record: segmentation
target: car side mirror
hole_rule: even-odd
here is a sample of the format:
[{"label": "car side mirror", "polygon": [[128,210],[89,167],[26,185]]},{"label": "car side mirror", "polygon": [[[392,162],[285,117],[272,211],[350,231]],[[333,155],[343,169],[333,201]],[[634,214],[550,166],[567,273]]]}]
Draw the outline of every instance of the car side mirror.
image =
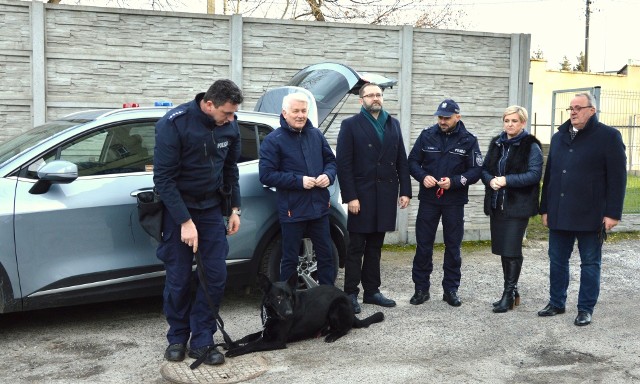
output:
[{"label": "car side mirror", "polygon": [[78,169],[76,164],[63,160],[55,160],[44,164],[38,169],[37,174],[39,179],[29,191],[32,194],[42,194],[47,192],[52,184],[67,184],[72,182],[78,178]]}]

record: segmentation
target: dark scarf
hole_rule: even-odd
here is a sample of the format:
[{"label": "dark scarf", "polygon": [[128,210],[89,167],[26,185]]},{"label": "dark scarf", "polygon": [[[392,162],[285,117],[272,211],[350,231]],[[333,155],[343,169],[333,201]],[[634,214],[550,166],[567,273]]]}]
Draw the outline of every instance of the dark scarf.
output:
[{"label": "dark scarf", "polygon": [[369,121],[374,127],[379,138],[381,143],[383,142],[384,138],[384,128],[389,115],[384,109],[381,109],[378,115],[377,119],[373,117],[369,111],[367,111],[362,105],[361,112]]}]

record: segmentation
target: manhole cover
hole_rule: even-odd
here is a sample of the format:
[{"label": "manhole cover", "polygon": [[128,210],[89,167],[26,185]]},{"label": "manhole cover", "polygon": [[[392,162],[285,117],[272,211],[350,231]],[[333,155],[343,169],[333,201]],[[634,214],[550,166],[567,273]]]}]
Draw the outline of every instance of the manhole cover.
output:
[{"label": "manhole cover", "polygon": [[160,371],[163,378],[173,383],[183,384],[200,383],[235,383],[244,381],[255,378],[266,372],[268,361],[263,356],[250,355],[246,355],[230,359],[227,358],[224,364],[215,366],[202,364],[194,370],[189,369],[189,365],[195,360],[187,358],[182,362],[165,362],[162,366]]}]

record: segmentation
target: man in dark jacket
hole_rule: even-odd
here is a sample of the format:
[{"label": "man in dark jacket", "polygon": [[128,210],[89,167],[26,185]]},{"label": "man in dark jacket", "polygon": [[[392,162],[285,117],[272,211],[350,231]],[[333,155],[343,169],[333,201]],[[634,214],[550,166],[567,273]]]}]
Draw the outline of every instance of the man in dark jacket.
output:
[{"label": "man in dark jacket", "polygon": [[570,101],[570,119],[560,126],[552,138],[544,175],[540,208],[543,224],[549,228],[550,288],[550,297],[548,305],[538,312],[538,316],[551,316],[564,313],[569,281],[569,259],[577,238],[581,262],[581,273],[577,307],[578,311],[574,324],[580,326],[589,325],[599,295],[601,264],[601,252],[604,233],[617,225],[621,218],[627,178],[625,148],[619,131],[599,122],[596,113],[595,100],[590,93],[579,93]]},{"label": "man in dark jacket", "polygon": [[307,233],[313,244],[318,265],[317,274],[319,284],[334,285],[337,266],[334,265],[329,220],[330,194],[328,188],[336,179],[336,169],[335,156],[321,131],[314,127],[308,118],[309,99],[303,93],[293,93],[284,97],[282,111],[280,118],[281,127],[266,136],[260,147],[259,174],[261,183],[277,188],[278,198],[278,210],[282,235],[282,256],[280,268],[280,280],[287,281],[297,270],[300,244],[304,234]]},{"label": "man in dark jacket", "polygon": [[468,187],[478,181],[481,175],[483,160],[476,137],[467,131],[461,119],[459,106],[454,100],[445,99],[434,114],[438,119],[438,123],[423,130],[413,146],[408,158],[410,173],[420,184],[419,198],[420,202],[416,223],[416,253],[413,261],[412,278],[415,285],[415,293],[410,300],[410,304],[419,305],[429,300],[430,276],[433,269],[433,247],[439,222],[442,217],[443,233],[445,247],[442,286],[444,291],[442,299],[452,306],[460,306],[461,302],[457,294],[461,276],[461,260],[460,249],[464,231],[464,206],[468,201]]},{"label": "man in dark jacket", "polygon": [[380,294],[380,266],[381,250],[386,232],[395,230],[397,205],[402,209],[408,206],[411,196],[411,183],[406,154],[399,121],[388,114],[383,108],[383,96],[381,88],[377,84],[370,83],[363,85],[359,91],[361,108],[360,113],[342,121],[337,143],[337,154],[338,174],[343,202],[348,203],[348,218],[349,244],[345,267],[345,283],[344,290],[351,298],[356,314],[361,311],[357,298],[359,291],[358,286],[362,280],[363,291],[363,302],[389,307],[395,306],[396,302]]},{"label": "man in dark jacket", "polygon": [[[181,361],[185,358],[186,343],[190,340],[189,356],[196,359],[204,356],[204,364],[223,364],[225,357],[214,347],[213,336],[216,330],[215,319],[202,286],[198,286],[195,300],[191,301],[191,280],[194,253],[199,250],[205,272],[207,291],[215,306],[219,307],[224,291],[226,280],[226,259],[228,252],[227,234],[234,235],[240,227],[239,209],[240,205],[239,174],[237,163],[240,153],[240,138],[235,113],[243,99],[241,90],[230,80],[218,80],[204,93],[197,94],[193,101],[181,105],[169,111],[156,125],[156,138],[154,154],[154,180],[155,186],[164,203],[163,230],[162,240],[157,249],[157,257],[164,262],[166,273],[163,308],[169,325],[167,338],[170,345],[165,352],[165,358],[170,361]],[[232,187],[231,202],[233,210],[226,228],[221,209],[221,197],[218,191],[224,184]]]}]

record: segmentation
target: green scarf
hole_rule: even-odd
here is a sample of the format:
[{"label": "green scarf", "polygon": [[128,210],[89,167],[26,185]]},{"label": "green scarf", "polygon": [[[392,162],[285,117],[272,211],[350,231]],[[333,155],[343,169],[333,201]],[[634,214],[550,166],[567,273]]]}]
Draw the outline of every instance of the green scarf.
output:
[{"label": "green scarf", "polygon": [[381,109],[378,115],[377,119],[372,116],[370,112],[369,112],[363,107],[361,107],[361,113],[368,119],[375,129],[377,133],[381,143],[383,142],[384,138],[384,128],[389,115],[384,109]]}]

